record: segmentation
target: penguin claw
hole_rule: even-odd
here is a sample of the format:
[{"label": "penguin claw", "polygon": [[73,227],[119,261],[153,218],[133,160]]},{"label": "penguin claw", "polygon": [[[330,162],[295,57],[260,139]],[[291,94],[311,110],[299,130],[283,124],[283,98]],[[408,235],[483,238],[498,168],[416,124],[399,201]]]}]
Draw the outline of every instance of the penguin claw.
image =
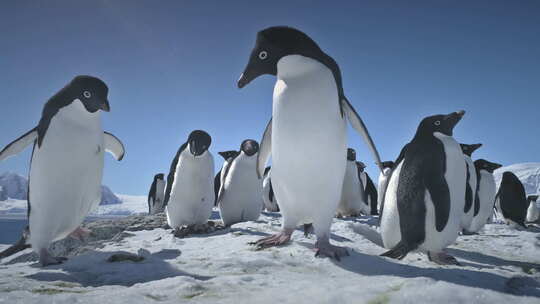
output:
[{"label": "penguin claw", "polygon": [[456,258],[444,252],[440,252],[436,253],[428,252],[427,255],[428,255],[428,259],[433,262],[440,265],[451,265],[462,266],[462,264],[460,264]]},{"label": "penguin claw", "polygon": [[285,244],[290,241],[292,232],[286,231],[284,231],[280,232],[280,233],[266,237],[254,242],[251,242],[248,244],[256,246],[257,251],[276,246],[280,246]]},{"label": "penguin claw", "polygon": [[315,246],[316,246],[316,250],[315,257],[329,257],[329,258],[337,260],[339,262],[341,261],[341,257],[349,256],[349,254],[346,248],[341,247],[332,245],[328,242],[327,241],[321,242],[318,241]]},{"label": "penguin claw", "polygon": [[411,250],[407,245],[401,242],[392,249],[380,255],[382,256],[400,260],[404,259]]}]

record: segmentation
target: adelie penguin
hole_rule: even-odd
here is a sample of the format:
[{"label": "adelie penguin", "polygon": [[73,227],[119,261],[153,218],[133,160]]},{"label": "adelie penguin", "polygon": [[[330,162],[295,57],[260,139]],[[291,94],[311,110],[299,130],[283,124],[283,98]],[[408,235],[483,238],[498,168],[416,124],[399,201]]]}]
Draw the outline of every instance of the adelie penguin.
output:
[{"label": "adelie penguin", "polygon": [[392,170],[394,166],[394,162],[392,161],[384,161],[386,162],[382,162],[383,171],[379,173],[378,184],[378,190],[377,188],[378,196],[378,207],[379,213],[382,213],[382,207],[387,186],[389,177],[391,174]]},{"label": "adelie penguin", "polygon": [[466,181],[465,203],[461,220],[461,225],[463,230],[466,231],[470,230],[472,221],[474,214],[474,209],[473,207],[476,195],[477,183],[477,178],[476,169],[473,162],[471,157],[473,152],[482,146],[482,144],[460,144],[464,157],[466,164],[467,171],[465,183]]},{"label": "adelie penguin", "polygon": [[227,226],[240,222],[257,220],[262,210],[262,180],[258,177],[256,172],[257,156],[259,152],[259,145],[255,140],[247,139],[242,142],[240,149],[240,153],[234,158],[229,160],[229,164],[224,172],[222,181],[217,200],[220,213],[224,225]]},{"label": "adelie penguin", "polygon": [[478,160],[474,161],[475,171],[477,178],[477,185],[475,198],[473,208],[473,218],[470,227],[462,232],[465,234],[478,233],[493,215],[493,208],[496,191],[496,186],[493,174],[493,171],[503,166],[483,159]]},{"label": "adelie penguin", "polygon": [[317,237],[316,248],[316,255],[338,258],[347,254],[346,249],[331,245],[329,241],[330,227],[340,199],[346,167],[347,146],[346,125],[347,118],[356,131],[363,135],[378,163],[380,159],[374,144],[362,120],[345,96],[342,84],[341,72],[336,62],[329,56],[309,37],[301,31],[285,26],[265,28],[257,34],[257,38],[246,68],[238,81],[238,87],[242,88],[259,76],[266,74],[278,76],[274,87],[272,116],[264,132],[258,162],[258,174],[262,177],[266,162],[272,155],[272,183],[275,194],[279,201],[281,213],[283,217],[282,231],[275,235],[261,239],[254,244],[260,249],[284,244],[289,241],[296,226],[301,224],[312,223]]},{"label": "adelie penguin", "polygon": [[527,213],[528,204],[524,187],[518,177],[512,172],[507,171],[504,172],[500,186],[495,198],[495,207],[499,215],[500,215],[505,219],[506,223],[516,228],[519,226],[526,228],[525,222]]},{"label": "adelie penguin", "polygon": [[217,206],[217,199],[219,192],[219,190],[223,181],[223,177],[225,170],[226,172],[227,167],[230,163],[230,160],[235,158],[240,152],[238,151],[232,150],[228,150],[230,151],[226,151],[218,152],[219,155],[223,157],[224,161],[222,165],[222,167],[219,171],[215,176],[214,181],[215,202],[215,206]]},{"label": "adelie penguin", "polygon": [[352,217],[360,216],[360,213],[369,214],[369,209],[366,196],[364,182],[362,178],[362,172],[363,170],[356,160],[356,153],[354,149],[348,147],[347,152],[347,164],[346,171],[342,188],[342,193],[341,198],[336,211],[338,217],[349,216],[354,216]]},{"label": "adelie penguin", "polygon": [[107,85],[100,79],[90,76],[78,76],[46,102],[38,125],[5,147],[0,153],[0,161],[18,153],[30,145],[34,146],[30,162],[28,207],[29,227],[28,243],[39,256],[39,261],[43,266],[61,263],[65,258],[53,257],[48,250],[49,245],[54,241],[62,239],[71,234],[81,234],[79,226],[90,211],[97,207],[101,199],[101,185],[104,162],[104,151],[110,152],[118,161],[123,158],[124,148],[121,142],[113,135],[102,130],[101,121],[101,111],[110,111]]},{"label": "adelie penguin", "polygon": [[536,222],[539,218],[540,214],[540,211],[536,203],[539,196],[540,195],[528,195],[527,199],[529,206],[527,210],[527,214],[526,221],[532,223],[532,222]]},{"label": "adelie penguin", "polygon": [[164,207],[165,185],[166,184],[163,172],[155,175],[149,192],[147,201],[148,201],[149,214],[151,215],[159,213],[164,211],[165,205]]},{"label": "adelie penguin", "polygon": [[[363,212],[367,215],[369,214],[374,215],[378,215],[377,204],[378,200],[378,196],[377,189],[374,184],[372,180],[365,170],[366,166],[363,162],[356,162],[362,182],[364,189],[365,197],[364,201],[367,206],[369,211]],[[383,171],[380,172],[383,173]]]},{"label": "adelie penguin", "polygon": [[196,130],[191,132],[186,142],[182,144],[172,162],[167,179],[167,184],[165,194],[165,200],[167,220],[170,227],[174,229],[178,229],[185,225],[206,224],[211,214],[214,203],[214,162],[212,154],[208,150],[211,144],[211,138],[209,134],[201,130]]},{"label": "adelie penguin", "polygon": [[271,167],[266,167],[263,177],[263,201],[264,207],[267,211],[272,212],[278,212],[280,211],[278,203],[274,193],[272,184],[271,179]]},{"label": "adelie penguin", "polygon": [[452,136],[454,128],[464,115],[464,110],[444,115],[437,115],[424,118],[420,124],[414,137],[402,150],[396,161],[387,186],[380,226],[384,247],[392,249],[382,255],[393,258],[402,259],[411,251],[417,249],[428,252],[429,260],[439,264],[458,264],[457,260],[442,250],[455,241],[461,228],[461,221],[465,200],[465,186],[466,166],[461,147]]}]

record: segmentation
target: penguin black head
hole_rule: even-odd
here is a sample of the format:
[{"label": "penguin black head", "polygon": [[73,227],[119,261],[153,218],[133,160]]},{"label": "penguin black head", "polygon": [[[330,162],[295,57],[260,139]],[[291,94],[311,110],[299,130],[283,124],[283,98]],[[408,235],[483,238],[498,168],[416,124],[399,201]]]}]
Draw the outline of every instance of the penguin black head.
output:
[{"label": "penguin black head", "polygon": [[531,202],[536,202],[539,196],[540,195],[529,195],[527,198],[528,201]]},{"label": "penguin black head", "polygon": [[354,149],[350,148],[348,148],[347,151],[347,160],[350,161],[356,161],[356,153]]},{"label": "penguin black head", "polygon": [[464,154],[470,157],[474,151],[481,147],[483,145],[480,143],[476,144],[460,144],[462,150]]},{"label": "penguin black head", "polygon": [[228,159],[236,157],[239,153],[238,151],[233,150],[230,150],[226,151],[219,152],[217,153],[225,159],[223,160],[228,160]]},{"label": "penguin black head", "polygon": [[438,132],[448,136],[452,136],[454,128],[461,119],[465,113],[462,109],[461,111],[455,112],[445,115],[436,115],[427,117],[422,120],[418,128],[415,136],[416,138],[420,137],[431,136],[436,132]]},{"label": "penguin black head", "polygon": [[357,163],[358,169],[359,167],[360,172],[363,172],[366,167],[366,165],[362,162],[358,161]]},{"label": "penguin black head", "polygon": [[384,168],[391,168],[389,169],[393,168],[394,164],[394,162],[392,161],[384,161],[386,162],[382,162],[381,165]]},{"label": "penguin black head", "polygon": [[160,180],[164,180],[164,174],[162,173],[158,173],[160,174],[156,174],[154,177],[154,181]]},{"label": "penguin black head", "polygon": [[258,152],[259,150],[259,145],[257,141],[249,139],[247,139],[242,142],[240,149],[242,151],[248,156],[252,156]]},{"label": "penguin black head", "polygon": [[264,74],[277,75],[277,64],[279,60],[285,56],[296,54],[314,58],[322,57],[326,56],[315,42],[308,36],[304,33],[294,28],[283,26],[278,26],[274,27],[270,27],[258,32],[255,45],[252,51],[247,65],[238,82],[238,86],[240,89],[259,76]]},{"label": "penguin black head", "polygon": [[502,165],[497,163],[493,163],[488,161],[484,159],[479,159],[475,161],[474,162],[475,168],[478,170],[485,170],[491,173],[495,172],[493,171],[495,170],[502,167]]},{"label": "penguin black head", "polygon": [[209,134],[204,131],[200,130],[195,130],[189,135],[187,143],[189,144],[189,148],[192,155],[197,156],[203,155],[202,154],[206,151],[207,151],[210,146],[211,142],[211,138]]},{"label": "penguin black head", "polygon": [[62,90],[66,90],[66,93],[69,100],[79,99],[82,103],[88,112],[94,113],[99,110],[110,112],[110,106],[107,98],[108,92],[108,87],[103,81],[95,77],[89,76],[77,76]]}]

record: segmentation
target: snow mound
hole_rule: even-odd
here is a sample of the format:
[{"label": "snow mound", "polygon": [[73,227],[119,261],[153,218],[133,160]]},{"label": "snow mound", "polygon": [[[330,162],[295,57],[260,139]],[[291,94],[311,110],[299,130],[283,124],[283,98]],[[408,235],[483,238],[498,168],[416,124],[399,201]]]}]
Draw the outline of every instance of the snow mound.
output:
[{"label": "snow mound", "polygon": [[505,171],[513,172],[520,180],[523,184],[527,195],[535,194],[540,192],[540,163],[522,163],[518,164],[514,164],[509,166],[502,167],[494,171],[494,175],[497,186],[501,183],[502,175]]},{"label": "snow mound", "polygon": [[[294,233],[292,242],[286,246],[257,251],[249,243],[280,230],[279,214],[262,214],[258,221],[241,223],[209,234],[195,235],[180,239],[173,236],[170,230],[162,228],[166,221],[164,215],[148,216],[132,216],[119,220],[101,220],[85,224],[94,234],[88,242],[60,247],[70,258],[65,264],[43,268],[38,267],[29,249],[2,261],[0,281],[0,298],[7,303],[109,303],[113,298],[115,303],[124,304],[153,302],[168,303],[385,303],[538,303],[540,296],[540,283],[539,228],[518,231],[501,224],[488,224],[482,234],[462,237],[448,251],[464,265],[439,267],[429,262],[424,254],[412,252],[402,261],[379,257],[385,250],[372,242],[361,233],[376,230],[376,217],[334,219],[331,237],[333,244],[347,247],[350,255],[339,262],[314,256],[315,237],[304,237],[300,230]],[[134,256],[133,261],[111,262],[111,256]]]},{"label": "snow mound", "polygon": [[[4,201],[10,198],[16,200],[27,200],[28,182],[27,178],[15,173],[11,172],[7,172],[0,175],[0,188],[4,189],[0,191],[0,201]],[[121,199],[116,196],[107,186],[102,185],[101,188],[102,192],[102,196],[101,200],[100,205],[105,205],[118,204],[122,203]]]}]

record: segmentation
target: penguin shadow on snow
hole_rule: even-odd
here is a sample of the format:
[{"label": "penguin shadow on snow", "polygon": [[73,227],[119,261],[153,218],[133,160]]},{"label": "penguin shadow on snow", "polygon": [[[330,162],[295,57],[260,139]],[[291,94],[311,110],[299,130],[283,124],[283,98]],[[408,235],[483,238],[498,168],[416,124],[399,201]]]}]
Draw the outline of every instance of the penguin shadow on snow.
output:
[{"label": "penguin shadow on snow", "polygon": [[[330,260],[333,264],[347,271],[366,276],[387,276],[404,278],[404,279],[425,277],[438,281],[443,281],[461,286],[481,288],[506,293],[529,296],[540,297],[540,284],[533,279],[528,277],[520,278],[509,278],[492,273],[459,268],[448,268],[444,267],[426,268],[418,267],[388,260],[382,257],[364,254],[354,251],[349,248],[348,251],[350,255],[341,259],[341,261]],[[512,281],[518,280],[517,284]]]},{"label": "penguin shadow on snow", "polygon": [[489,268],[489,269],[497,267],[512,266],[520,268],[524,270],[532,269],[536,269],[540,272],[540,264],[531,263],[519,261],[509,260],[504,259],[499,257],[488,255],[481,253],[473,251],[466,251],[461,249],[453,248],[446,248],[447,252],[452,255],[462,260],[472,261],[480,264],[473,264],[473,267],[482,268]]},{"label": "penguin shadow on snow", "polygon": [[138,283],[144,283],[179,276],[186,276],[197,280],[204,281],[212,279],[214,277],[193,274],[179,270],[166,261],[177,258],[181,254],[180,250],[163,250],[153,254],[143,254],[144,260],[137,262],[126,261],[120,262],[109,262],[108,259],[114,255],[129,254],[123,251],[107,252],[93,251],[77,256],[70,258],[66,263],[47,267],[41,271],[31,275],[27,275],[26,278],[44,282],[63,281],[73,283],[77,283],[85,287],[96,287],[112,285],[131,286]]}]

